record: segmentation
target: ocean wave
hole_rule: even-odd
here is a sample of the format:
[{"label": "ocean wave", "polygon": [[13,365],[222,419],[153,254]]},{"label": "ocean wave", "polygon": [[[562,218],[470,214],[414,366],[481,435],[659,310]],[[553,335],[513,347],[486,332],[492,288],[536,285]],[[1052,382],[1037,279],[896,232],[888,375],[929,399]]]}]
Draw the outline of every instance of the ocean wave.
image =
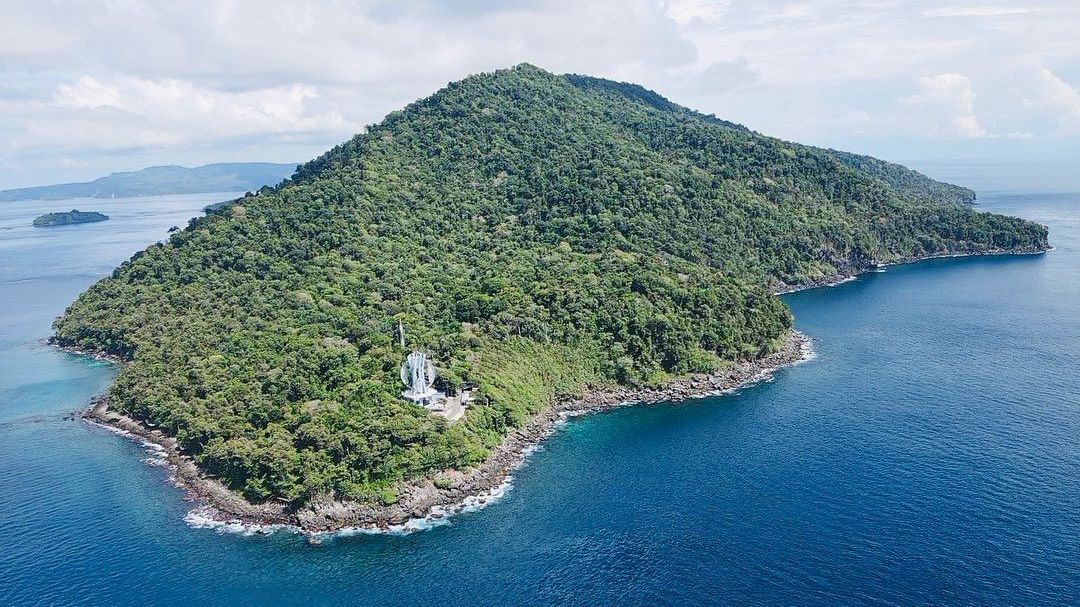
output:
[{"label": "ocean wave", "polygon": [[835,287],[845,283],[851,282],[857,280],[858,276],[856,275],[852,275],[833,282],[828,283],[824,286],[831,287]]},{"label": "ocean wave", "polygon": [[[313,539],[346,537],[358,535],[405,535],[438,527],[449,524],[453,516],[481,510],[501,500],[513,487],[514,476],[509,472],[500,484],[488,490],[475,495],[470,495],[455,504],[434,506],[426,516],[418,518],[412,518],[403,523],[386,527],[367,526],[357,527],[349,527],[330,532],[312,534]],[[511,472],[524,466],[533,454],[543,450],[541,442],[524,447],[518,459],[510,468]],[[561,417],[562,424],[570,416]]]},{"label": "ocean wave", "polygon": [[312,538],[315,542],[325,538],[340,538],[361,535],[407,535],[415,532],[428,530],[448,524],[453,516],[478,511],[502,499],[512,487],[513,476],[508,474],[501,484],[480,494],[468,496],[461,502],[447,506],[434,506],[426,516],[419,518],[412,518],[403,523],[386,527],[367,526],[357,527],[349,527],[330,532],[313,534]]},{"label": "ocean wave", "polygon": [[[221,520],[213,508],[204,505],[191,510],[184,516],[184,520],[192,529],[208,529],[220,534],[235,534],[243,536],[267,535],[282,532],[306,535],[310,543],[320,543],[325,540],[363,535],[406,535],[435,528],[449,524],[453,516],[478,511],[499,501],[512,489],[514,477],[509,473],[499,485],[479,494],[468,496],[458,503],[434,506],[426,516],[409,519],[403,523],[382,527],[373,525],[349,527],[323,532],[308,532],[294,525],[253,523],[234,518]],[[510,469],[515,470],[523,466],[531,455],[543,449],[542,445],[536,444],[524,449],[519,459]]]},{"label": "ocean wave", "polygon": [[115,434],[126,437],[133,437],[132,433],[126,430],[92,420],[87,418],[86,421],[90,424]]},{"label": "ocean wave", "polygon": [[237,519],[221,520],[215,517],[216,511],[209,507],[203,506],[187,512],[183,519],[192,529],[209,529],[221,534],[236,534],[246,536],[267,535],[282,531],[293,533],[300,533],[300,528],[291,525],[250,523]]},{"label": "ocean wave", "polygon": [[169,465],[168,452],[164,447],[156,443],[148,441],[142,441],[142,445],[149,456],[142,461],[150,465],[161,467],[166,467]]},{"label": "ocean wave", "polygon": [[[167,449],[160,444],[147,440],[139,440],[140,444],[148,456],[141,461],[147,464],[160,467],[168,467],[169,463],[169,453]],[[129,431],[89,419],[85,420],[92,425],[106,430],[114,434],[131,439],[139,439],[136,435]]]}]

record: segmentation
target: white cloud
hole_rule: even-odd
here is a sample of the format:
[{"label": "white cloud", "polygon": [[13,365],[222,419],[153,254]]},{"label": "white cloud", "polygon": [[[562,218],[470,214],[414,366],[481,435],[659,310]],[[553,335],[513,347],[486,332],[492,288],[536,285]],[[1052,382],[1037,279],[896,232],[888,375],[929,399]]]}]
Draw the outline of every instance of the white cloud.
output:
[{"label": "white cloud", "polygon": [[119,107],[121,100],[121,95],[119,89],[103,85],[96,80],[88,76],[82,76],[75,85],[64,83],[59,84],[54,98],[57,105],[78,108],[95,108],[105,106]]},{"label": "white cloud", "polygon": [[1031,91],[1034,96],[1024,100],[1030,106],[1051,110],[1055,114],[1060,125],[1065,133],[1080,134],[1080,91],[1063,80],[1050,70],[1044,67],[1039,67],[1036,73],[1035,83]]},{"label": "white cloud", "polygon": [[335,112],[312,114],[307,110],[306,102],[318,97],[316,89],[310,86],[293,85],[234,92],[218,91],[202,88],[190,82],[172,79],[151,80],[131,77],[118,77],[106,84],[84,75],[73,84],[61,83],[53,99],[58,107],[88,109],[111,108],[167,126],[211,132],[222,137],[260,133],[276,133],[333,131],[343,126],[344,119]]},{"label": "white cloud", "polygon": [[715,20],[723,16],[729,3],[724,0],[670,0],[666,2],[665,11],[667,16],[683,26],[696,20],[705,21]]},{"label": "white cloud", "polygon": [[969,6],[963,7],[939,8],[925,11],[921,14],[928,17],[996,17],[1020,15],[1026,14],[1030,12],[1029,8],[1020,7],[979,6]]},{"label": "white cloud", "polygon": [[[1024,133],[1037,141],[1077,135],[1068,93],[1080,69],[1080,5],[1074,0],[973,0],[760,0],[508,0],[503,2],[415,0],[383,1],[207,0],[173,3],[144,0],[5,0],[0,24],[0,187],[88,176],[123,159],[127,169],[174,156],[204,161],[268,158],[302,162],[394,110],[463,76],[528,61],[555,72],[576,72],[641,83],[686,104],[776,136],[887,155],[925,148],[927,135],[977,145],[1005,133]],[[1020,87],[1015,65],[1025,61],[1052,67],[1065,89],[1042,76]],[[78,158],[89,163],[81,169],[61,166],[57,158]],[[934,74],[913,95],[910,83]],[[977,115],[972,81],[978,83]]]},{"label": "white cloud", "polygon": [[939,137],[981,138],[987,134],[976,116],[974,104],[976,95],[970,79],[966,76],[955,73],[944,73],[919,79],[919,93],[902,98],[902,104],[925,110],[925,115],[931,123],[929,134]]},{"label": "white cloud", "polygon": [[221,145],[254,137],[270,142],[314,137],[333,140],[359,129],[359,124],[349,124],[335,109],[313,110],[310,106],[319,96],[313,86],[289,85],[238,91],[222,91],[201,87],[191,82],[173,79],[152,80],[128,76],[95,77],[81,76],[73,81],[59,83],[49,100],[10,101],[0,104],[0,115],[10,122],[5,145],[19,155],[32,151],[70,156],[78,151],[92,149],[105,150],[203,146],[207,144]]}]

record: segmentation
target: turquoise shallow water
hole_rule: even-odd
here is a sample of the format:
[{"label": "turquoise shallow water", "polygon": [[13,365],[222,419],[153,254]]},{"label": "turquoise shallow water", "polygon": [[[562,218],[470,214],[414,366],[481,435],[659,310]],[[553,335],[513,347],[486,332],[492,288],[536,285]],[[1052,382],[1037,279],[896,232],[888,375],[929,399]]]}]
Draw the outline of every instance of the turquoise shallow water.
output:
[{"label": "turquoise shallow water", "polygon": [[787,295],[801,329],[814,338],[817,358],[735,395],[619,411],[572,420],[516,473],[512,489],[489,508],[452,518],[450,524],[407,536],[341,536],[313,546],[293,534],[245,536],[191,528],[182,520],[190,507],[137,443],[67,417],[109,384],[110,366],[43,346],[51,320],[82,289],[126,257],[223,195],[76,203],[114,216],[109,222],[44,230],[27,227],[35,214],[73,207],[71,202],[0,205],[0,605],[284,605],[507,604],[1034,605],[1080,605],[1080,195],[981,195],[983,206],[1049,223],[1056,252],[1043,256],[940,260],[894,268],[837,287]]}]

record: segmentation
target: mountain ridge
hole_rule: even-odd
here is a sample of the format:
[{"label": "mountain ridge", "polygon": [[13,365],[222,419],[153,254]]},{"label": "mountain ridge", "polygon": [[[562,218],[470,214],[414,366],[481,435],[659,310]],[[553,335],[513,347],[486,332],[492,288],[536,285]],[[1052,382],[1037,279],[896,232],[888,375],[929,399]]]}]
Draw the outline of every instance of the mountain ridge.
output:
[{"label": "mountain ridge", "polygon": [[175,165],[162,165],[149,167],[135,171],[116,172],[90,181],[18,188],[0,191],[0,202],[37,199],[46,200],[60,200],[85,197],[94,198],[129,197],[160,195],[248,191],[254,191],[264,186],[278,184],[295,170],[295,165],[271,163],[215,163],[191,168]]}]

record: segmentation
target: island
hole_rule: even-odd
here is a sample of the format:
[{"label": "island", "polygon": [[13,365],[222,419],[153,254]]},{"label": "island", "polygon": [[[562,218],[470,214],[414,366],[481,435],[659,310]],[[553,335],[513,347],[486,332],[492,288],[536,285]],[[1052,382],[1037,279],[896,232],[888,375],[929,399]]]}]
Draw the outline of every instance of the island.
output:
[{"label": "island", "polygon": [[283,183],[237,199],[137,254],[79,296],[54,324],[54,344],[119,361],[117,379],[86,415],[164,446],[177,477],[216,517],[295,525],[309,531],[400,524],[412,517],[434,516],[496,488],[530,445],[543,438],[562,415],[727,390],[805,356],[808,346],[778,292],[823,285],[891,264],[938,256],[1044,252],[1049,247],[1045,225],[975,209],[973,192],[870,157],[783,141],[676,104],[641,86],[578,75],[559,75],[527,64],[466,78],[408,106],[304,165]]},{"label": "island", "polygon": [[106,215],[96,211],[84,212],[75,209],[68,212],[53,212],[44,214],[34,219],[32,225],[36,227],[48,227],[105,221],[110,218]]}]

